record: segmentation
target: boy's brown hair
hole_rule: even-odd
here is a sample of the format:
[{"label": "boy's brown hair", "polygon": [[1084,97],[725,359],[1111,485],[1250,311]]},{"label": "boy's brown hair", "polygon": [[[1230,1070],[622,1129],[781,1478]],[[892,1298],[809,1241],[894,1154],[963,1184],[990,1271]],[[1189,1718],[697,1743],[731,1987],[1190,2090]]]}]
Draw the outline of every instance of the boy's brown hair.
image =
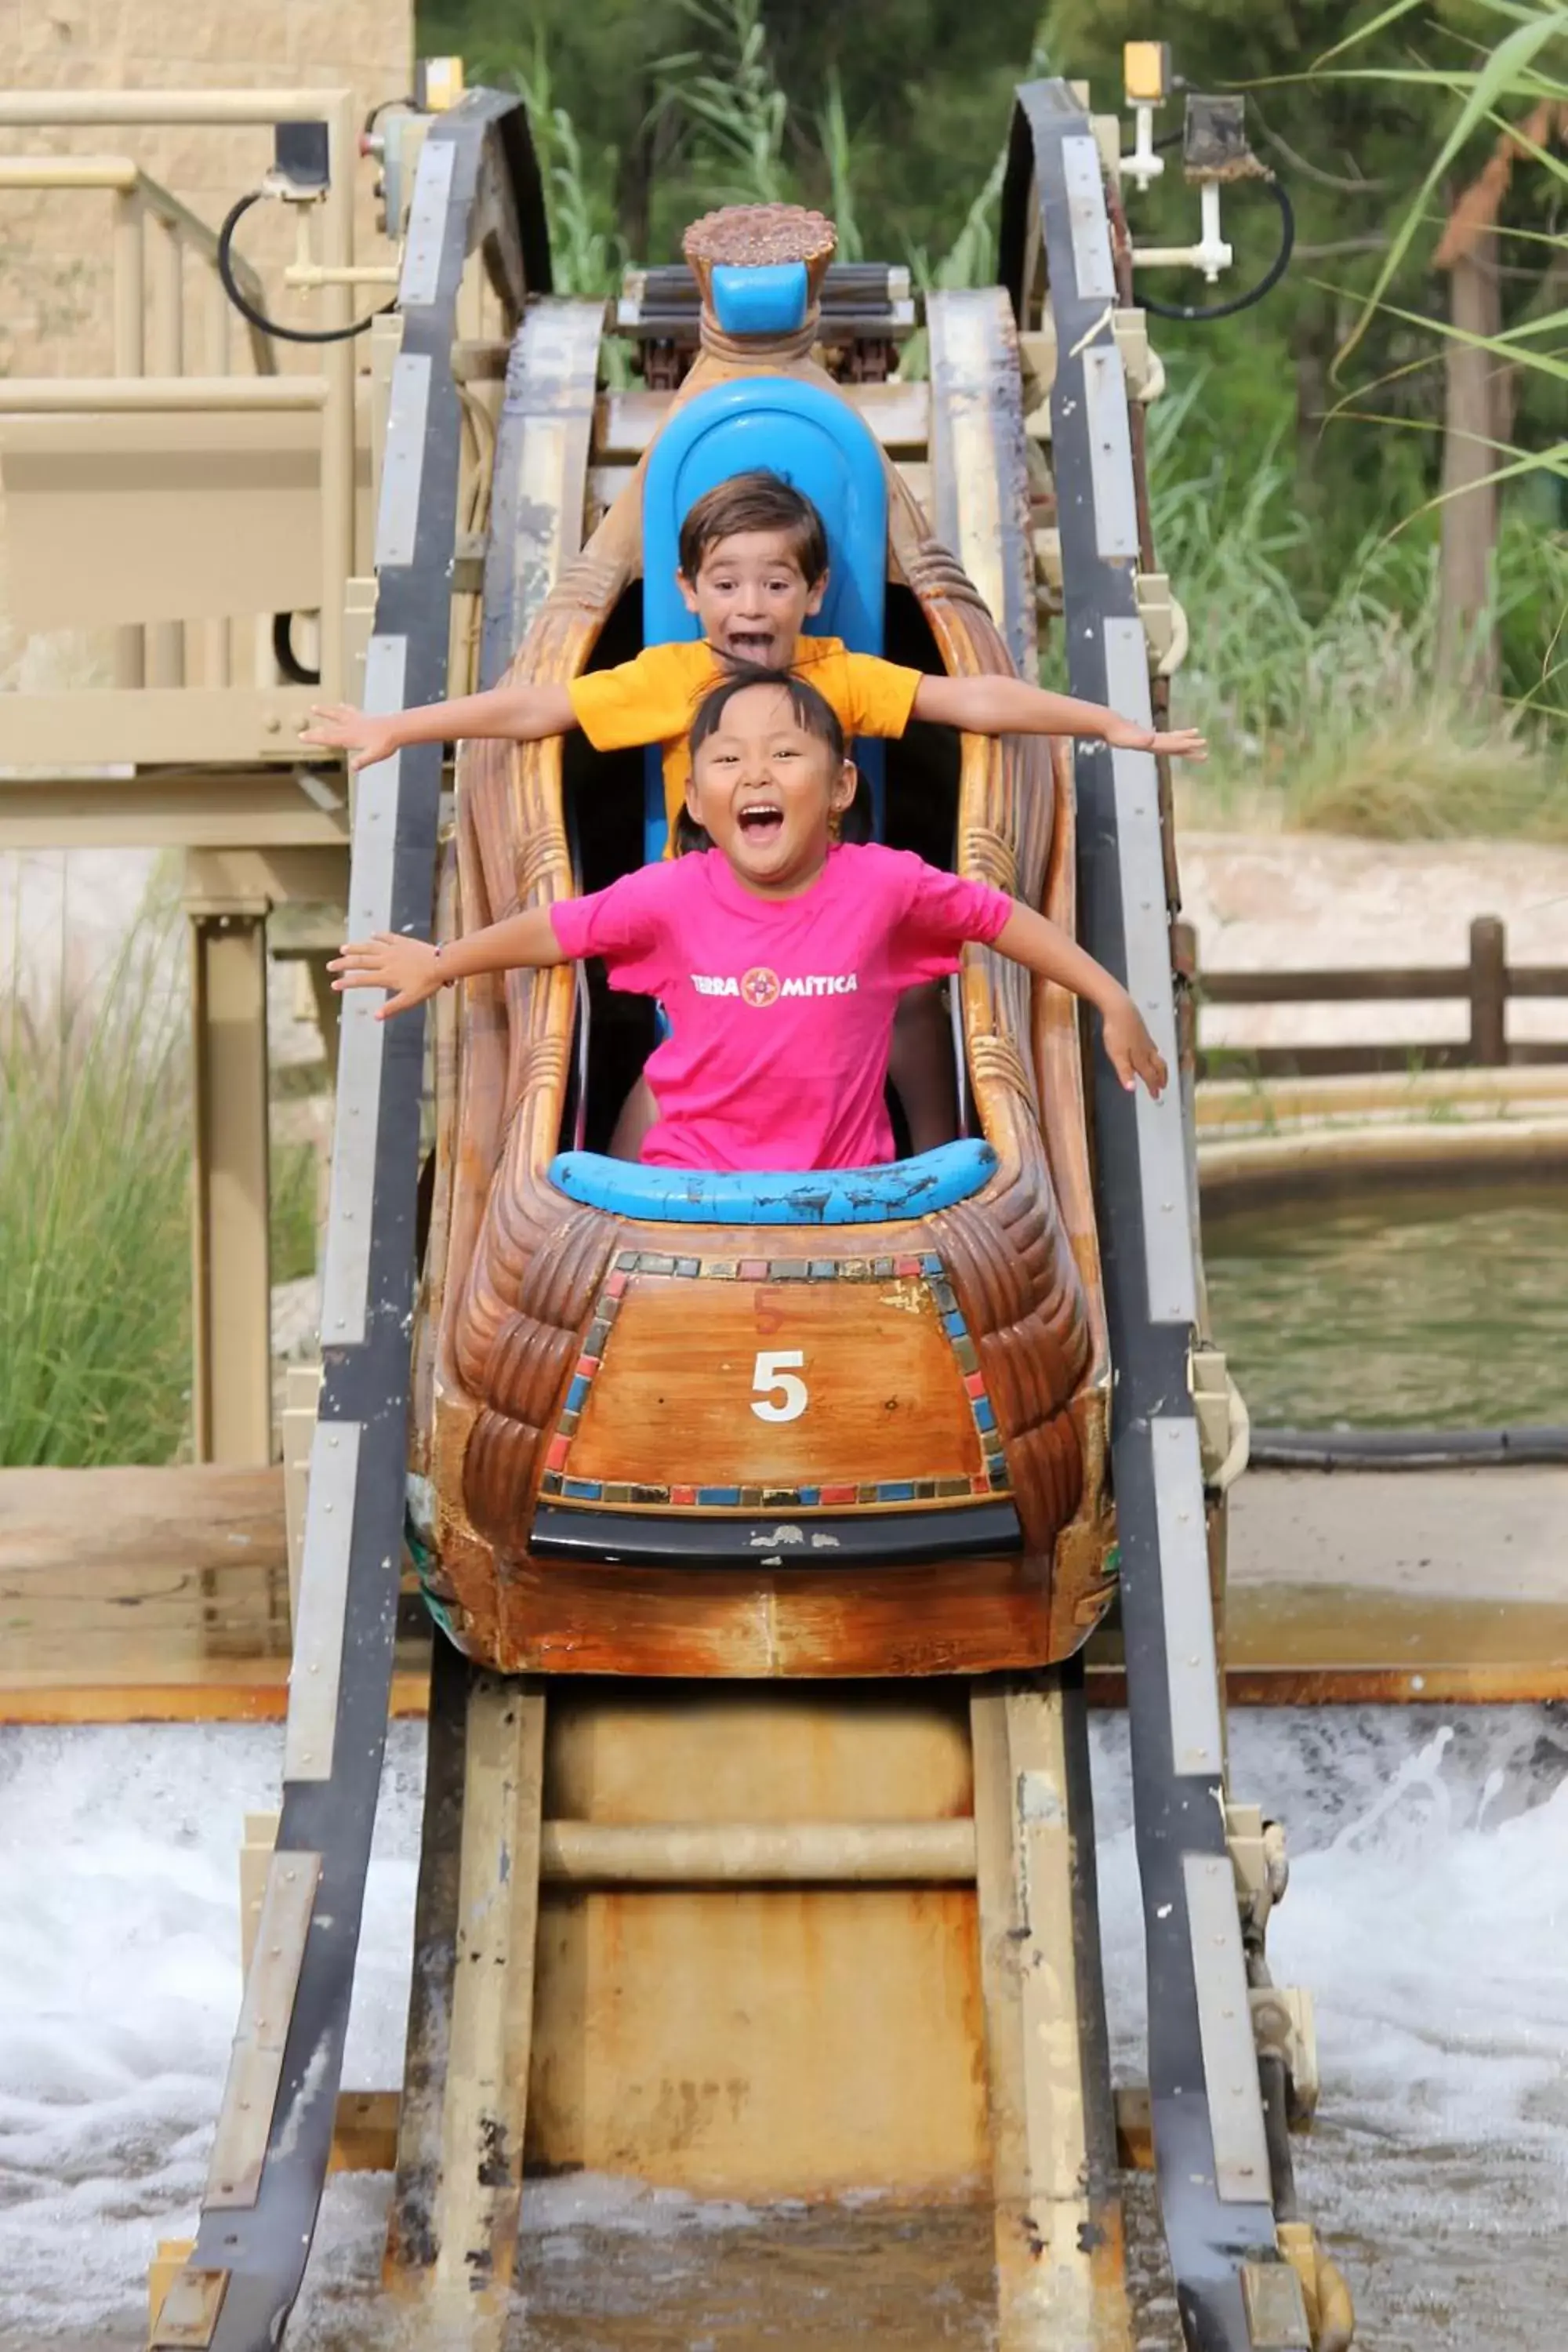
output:
[{"label": "boy's brown hair", "polygon": [[776,531],[789,540],[790,551],[808,586],[814,587],[827,571],[828,556],[826,529],[816,505],[774,472],[761,467],[731,478],[700,497],[687,512],[680,528],[679,545],[679,568],[688,581],[694,581],[706,553],[720,541],[742,532]]}]

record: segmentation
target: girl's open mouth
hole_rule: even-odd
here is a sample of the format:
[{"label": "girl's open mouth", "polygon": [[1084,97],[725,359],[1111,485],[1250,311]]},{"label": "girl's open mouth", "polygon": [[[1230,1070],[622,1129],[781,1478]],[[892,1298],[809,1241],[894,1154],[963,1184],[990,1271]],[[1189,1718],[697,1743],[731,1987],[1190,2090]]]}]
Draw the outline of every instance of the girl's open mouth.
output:
[{"label": "girl's open mouth", "polygon": [[742,835],[752,844],[763,844],[775,838],[783,829],[783,808],[773,803],[756,803],[739,810],[737,821]]}]

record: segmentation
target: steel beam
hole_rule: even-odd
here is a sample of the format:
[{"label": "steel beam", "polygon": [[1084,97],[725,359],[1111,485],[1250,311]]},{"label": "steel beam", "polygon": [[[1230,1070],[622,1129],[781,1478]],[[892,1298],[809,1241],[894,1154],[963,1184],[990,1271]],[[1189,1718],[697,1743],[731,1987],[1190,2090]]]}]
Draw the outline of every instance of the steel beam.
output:
[{"label": "steel beam", "polygon": [[271,1459],[270,1297],[265,902],[200,910],[190,918],[195,1142],[192,1197],[194,1229],[193,1395],[195,1457],[204,1462],[263,1465]]}]

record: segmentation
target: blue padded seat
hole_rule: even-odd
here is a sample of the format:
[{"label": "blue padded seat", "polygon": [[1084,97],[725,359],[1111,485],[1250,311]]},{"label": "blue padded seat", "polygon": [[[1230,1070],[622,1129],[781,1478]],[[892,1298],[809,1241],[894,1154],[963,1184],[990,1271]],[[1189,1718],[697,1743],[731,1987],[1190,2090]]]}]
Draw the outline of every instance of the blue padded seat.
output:
[{"label": "blue padded seat", "polygon": [[778,1225],[874,1223],[922,1216],[980,1192],[998,1164],[994,1149],[981,1139],[963,1139],[916,1157],[872,1168],[805,1172],[707,1171],[652,1167],[578,1150],[558,1155],[548,1171],[551,1182],[572,1200],[625,1217],[648,1222],[721,1225]]},{"label": "blue padded seat", "polygon": [[[887,492],[881,453],[869,429],[847,404],[815,384],[787,376],[754,375],[718,384],[676,410],[650,451],[643,494],[644,646],[694,639],[700,634],[697,616],[687,610],[677,584],[679,527],[695,499],[735,475],[760,468],[774,471],[813,501],[823,519],[829,544],[829,583],[822,612],[807,623],[807,633],[839,637],[850,651],[877,655],[883,652],[887,543]],[[652,863],[664,855],[666,833],[661,763],[657,749],[649,753],[645,791],[645,857]],[[881,835],[882,745],[858,743],[855,754],[871,790],[877,833]]]}]

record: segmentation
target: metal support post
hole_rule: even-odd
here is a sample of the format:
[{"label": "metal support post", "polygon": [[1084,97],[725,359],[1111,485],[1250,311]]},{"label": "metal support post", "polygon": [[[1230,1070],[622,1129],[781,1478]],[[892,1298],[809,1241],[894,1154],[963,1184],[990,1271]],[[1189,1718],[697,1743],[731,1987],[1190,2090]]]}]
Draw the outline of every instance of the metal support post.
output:
[{"label": "metal support post", "polygon": [[[204,320],[204,369],[209,377],[227,375],[230,361],[230,305],[215,270],[203,280]],[[232,683],[230,619],[208,619],[203,625],[203,685],[209,688],[226,688]]]},{"label": "metal support post", "polygon": [[[153,314],[153,358],[154,373],[168,380],[179,377],[184,373],[184,254],[178,231],[156,217],[152,222]],[[151,622],[146,630],[146,682],[155,688],[181,687],[185,683],[184,628],[179,619]]]},{"label": "metal support post", "polygon": [[194,1242],[194,1418],[196,1459],[236,1464],[265,1464],[272,1458],[268,1176],[266,908],[251,902],[224,908],[198,902],[190,906],[195,1122],[193,1185]]},{"label": "metal support post", "polygon": [[[347,583],[354,569],[356,344],[344,341],[325,346],[322,364],[329,392],[322,421],[321,472],[322,579],[319,666],[322,700],[337,699],[347,692],[344,601]],[[322,106],[329,123],[331,179],[322,205],[322,263],[329,271],[347,271],[353,262],[353,204],[357,127],[353,99],[339,92]],[[321,290],[322,324],[335,328],[348,326],[353,315],[353,293],[342,278],[330,280]]]},{"label": "metal support post", "polygon": [[[143,226],[140,195],[120,192],[114,196],[113,246],[113,369],[117,378],[136,378],[143,374],[145,356],[145,291]],[[140,625],[131,623],[115,630],[115,685],[121,688],[135,688],[144,684],[144,638]]]}]

